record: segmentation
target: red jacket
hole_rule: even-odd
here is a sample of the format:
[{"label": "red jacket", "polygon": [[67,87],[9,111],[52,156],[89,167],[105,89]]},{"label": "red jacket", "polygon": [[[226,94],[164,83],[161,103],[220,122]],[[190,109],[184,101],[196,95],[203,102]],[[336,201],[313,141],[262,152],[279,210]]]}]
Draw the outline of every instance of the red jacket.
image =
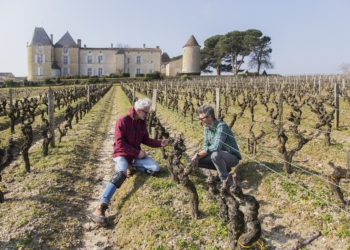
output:
[{"label": "red jacket", "polygon": [[134,118],[135,111],[133,107],[129,109],[129,114],[123,116],[117,120],[115,128],[115,137],[113,157],[124,156],[130,165],[134,159],[138,156],[141,149],[141,143],[154,148],[161,147],[161,141],[149,138],[149,136],[146,125],[146,121],[140,119],[136,121]]}]

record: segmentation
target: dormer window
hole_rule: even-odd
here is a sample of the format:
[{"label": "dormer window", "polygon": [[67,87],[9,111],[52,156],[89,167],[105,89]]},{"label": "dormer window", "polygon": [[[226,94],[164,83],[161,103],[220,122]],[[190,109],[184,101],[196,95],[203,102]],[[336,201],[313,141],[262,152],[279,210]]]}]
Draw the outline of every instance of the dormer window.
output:
[{"label": "dormer window", "polygon": [[63,47],[63,54],[67,54],[68,52],[68,48],[67,47]]},{"label": "dormer window", "polygon": [[43,45],[42,44],[38,44],[37,47],[37,52],[43,52]]}]

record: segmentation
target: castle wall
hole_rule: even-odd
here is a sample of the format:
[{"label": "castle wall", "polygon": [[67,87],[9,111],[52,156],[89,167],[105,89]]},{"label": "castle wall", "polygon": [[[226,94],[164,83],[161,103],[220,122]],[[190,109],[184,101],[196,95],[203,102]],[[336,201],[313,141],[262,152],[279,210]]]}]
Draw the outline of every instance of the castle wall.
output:
[{"label": "castle wall", "polygon": [[[59,74],[57,75],[65,75],[65,73],[69,75],[79,75],[79,48],[68,48],[68,49],[67,53],[63,53],[63,48],[59,47],[61,48],[55,48],[55,56],[54,60],[56,63],[61,69]],[[67,57],[67,61],[64,60],[64,57]],[[68,70],[64,70],[65,67]]]},{"label": "castle wall", "polygon": [[170,61],[166,66],[166,75],[169,76],[176,76],[176,73],[180,73],[182,72],[183,58],[173,61]]},{"label": "castle wall", "polygon": [[182,73],[197,73],[201,71],[200,68],[200,47],[198,46],[187,46],[183,48],[183,58]]},{"label": "castle wall", "polygon": [[124,68],[124,72],[126,72],[130,73],[130,77],[135,77],[137,73],[141,74],[144,74],[153,73],[156,71],[160,72],[161,70],[161,50],[159,49],[125,49]]},{"label": "castle wall", "polygon": [[96,48],[81,48],[79,53],[80,69],[80,75],[108,75],[114,73],[115,75],[117,66],[116,63],[116,49]]},{"label": "castle wall", "polygon": [[38,46],[27,46],[27,66],[28,72],[27,79],[30,80],[42,80],[48,77],[52,77],[52,73],[51,66],[53,60],[54,52],[54,51],[52,46],[42,46],[42,51],[38,51]]}]

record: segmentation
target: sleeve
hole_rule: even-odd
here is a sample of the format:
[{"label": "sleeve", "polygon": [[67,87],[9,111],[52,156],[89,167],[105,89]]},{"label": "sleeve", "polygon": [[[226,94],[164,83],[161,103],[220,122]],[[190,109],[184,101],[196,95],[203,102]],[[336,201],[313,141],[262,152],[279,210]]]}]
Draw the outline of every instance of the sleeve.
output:
[{"label": "sleeve", "polygon": [[208,153],[209,153],[208,147],[210,146],[208,140],[207,131],[208,130],[204,129],[204,145],[203,150]]},{"label": "sleeve", "polygon": [[126,154],[126,155],[136,157],[139,155],[140,150],[137,149],[130,145],[130,144],[126,142],[126,133],[127,133],[126,129],[127,125],[126,122],[121,119],[119,119],[116,124],[115,129],[115,147]]},{"label": "sleeve", "polygon": [[223,143],[225,140],[226,134],[225,136],[224,130],[224,126],[220,125],[216,128],[216,130],[214,135],[213,142],[208,147],[208,148],[207,152],[211,152],[215,151],[220,150],[223,148]]}]

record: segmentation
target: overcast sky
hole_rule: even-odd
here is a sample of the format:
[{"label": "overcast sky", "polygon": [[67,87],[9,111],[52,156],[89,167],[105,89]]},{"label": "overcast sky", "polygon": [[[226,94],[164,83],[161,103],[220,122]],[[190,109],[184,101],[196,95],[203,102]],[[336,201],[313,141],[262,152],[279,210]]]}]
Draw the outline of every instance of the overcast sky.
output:
[{"label": "overcast sky", "polygon": [[[287,75],[324,74],[340,74],[339,66],[344,63],[350,63],[350,0],[295,0],[291,1],[283,0],[216,0],[178,0],[174,1],[160,0],[134,0],[130,1],[110,0],[101,0],[97,1],[87,0],[20,0],[6,1],[1,2],[0,27],[1,36],[0,43],[0,72],[11,72],[16,76],[27,76],[26,57],[26,46],[33,34],[35,27],[43,27],[48,35],[53,34],[55,44],[68,30],[75,41],[79,39],[89,47],[109,47],[113,44],[121,43],[140,48],[144,44],[148,47],[160,46],[163,52],[167,52],[171,58],[182,54],[182,48],[192,34],[202,47],[207,38],[219,34],[223,35],[231,31],[238,30],[257,29],[272,39],[272,60],[275,65],[275,69],[266,72]],[[248,69],[245,65],[241,69]]]}]

